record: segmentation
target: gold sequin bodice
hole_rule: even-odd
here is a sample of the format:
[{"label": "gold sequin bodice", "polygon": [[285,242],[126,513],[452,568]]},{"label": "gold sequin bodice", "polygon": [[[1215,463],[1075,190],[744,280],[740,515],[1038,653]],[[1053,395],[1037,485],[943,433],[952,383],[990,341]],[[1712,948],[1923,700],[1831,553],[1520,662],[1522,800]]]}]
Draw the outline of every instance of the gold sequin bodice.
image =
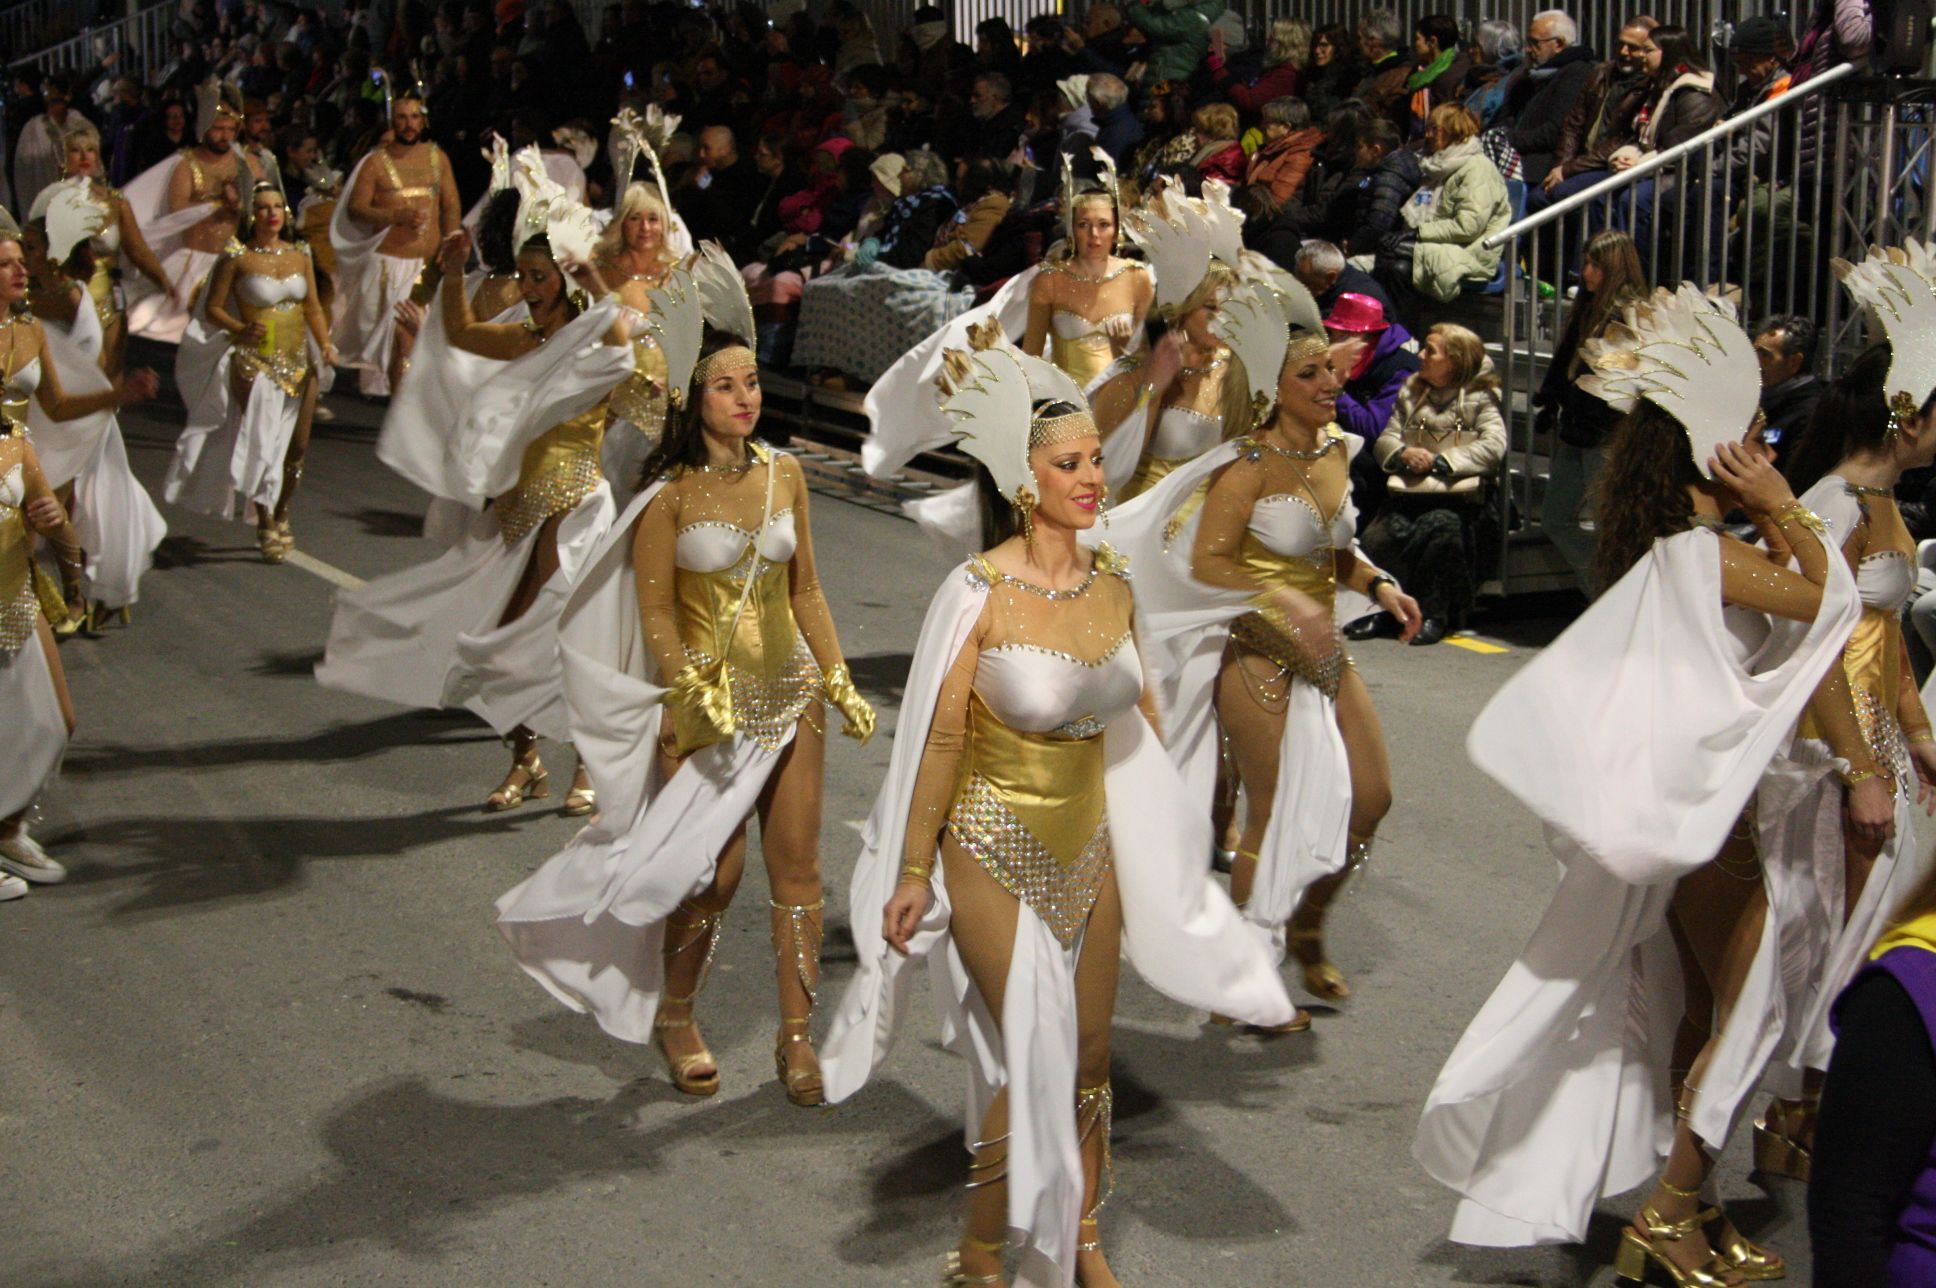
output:
[{"label": "gold sequin bodice", "polygon": [[572,510],[596,489],[602,480],[601,447],[607,410],[603,402],[547,431],[528,446],[524,454],[517,483],[494,504],[505,543],[513,545],[552,515]]},{"label": "gold sequin bodice", "polygon": [[22,501],[19,466],[0,472],[0,652],[10,653],[19,648],[34,631],[40,608],[31,573],[31,546]]},{"label": "gold sequin bodice", "polygon": [[1079,386],[1086,388],[1110,366],[1115,356],[1110,338],[1102,332],[1093,332],[1070,339],[1053,333],[1049,336],[1050,344],[1049,356],[1053,364],[1071,376]]},{"label": "gold sequin bodice", "polygon": [[610,409],[612,417],[628,421],[647,437],[656,439],[663,431],[667,409],[668,370],[663,350],[649,335],[633,338],[634,367],[632,371],[613,392],[610,399]]},{"label": "gold sequin bodice", "polygon": [[[1232,638],[1239,644],[1257,652],[1287,672],[1314,684],[1328,696],[1336,698],[1344,667],[1352,664],[1341,648],[1332,652],[1326,661],[1313,664],[1279,611],[1267,605],[1238,618],[1232,627]],[[1329,547],[1313,555],[1284,556],[1269,549],[1247,532],[1240,550],[1240,562],[1265,584],[1298,590],[1316,600],[1329,614],[1336,606],[1336,564]],[[1309,646],[1323,647],[1323,641],[1310,641]]]},{"label": "gold sequin bodice", "polygon": [[255,311],[252,320],[265,327],[265,335],[259,346],[247,347],[238,343],[232,352],[234,361],[245,370],[265,376],[291,397],[297,396],[308,371],[308,334],[303,302],[288,301]]},{"label": "gold sequin bodice", "polygon": [[798,642],[798,630],[790,604],[789,563],[762,559],[743,613],[738,610],[757,551],[750,540],[737,562],[724,569],[706,572],[680,566],[675,573],[675,591],[681,640],[691,660],[716,660],[723,656],[731,668],[762,681],[780,677],[790,665]]},{"label": "gold sequin bodice", "polygon": [[87,283],[87,290],[99,320],[104,330],[118,318],[114,297],[114,290],[120,274],[120,254],[118,249],[107,250],[97,246],[94,251],[94,270]]}]

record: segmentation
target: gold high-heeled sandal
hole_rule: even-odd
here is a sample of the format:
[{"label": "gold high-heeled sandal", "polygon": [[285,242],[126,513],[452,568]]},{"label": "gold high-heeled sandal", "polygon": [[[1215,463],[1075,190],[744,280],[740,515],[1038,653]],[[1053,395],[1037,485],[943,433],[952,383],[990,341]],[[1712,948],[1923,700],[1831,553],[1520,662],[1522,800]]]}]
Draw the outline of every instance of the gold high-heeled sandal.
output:
[{"label": "gold high-heeled sandal", "polygon": [[259,526],[257,530],[258,549],[265,562],[276,565],[282,564],[286,560],[287,550],[283,547],[280,535],[273,525],[267,526]]},{"label": "gold high-heeled sandal", "polygon": [[1762,1282],[1784,1279],[1786,1274],[1785,1260],[1778,1253],[1746,1239],[1717,1204],[1717,1219],[1712,1224],[1720,1226],[1719,1237],[1711,1229],[1708,1240],[1719,1257],[1726,1262],[1744,1279],[1751,1282]]},{"label": "gold high-heeled sandal", "polygon": [[[667,961],[704,943],[704,953],[691,994],[682,997],[666,992],[653,1025],[656,1042],[667,1062],[670,1079],[676,1090],[688,1095],[705,1098],[716,1094],[721,1084],[721,1073],[712,1054],[701,1039],[699,1052],[675,1057],[666,1046],[664,1031],[695,1028],[694,1004],[706,981],[717,945],[722,913],[694,914],[682,904],[666,921],[669,940],[674,930],[688,930],[697,932],[663,954]],[[685,1007],[687,1014],[682,1018],[668,1018],[664,1011],[667,1005]],[[706,1065],[712,1066],[709,1072],[695,1075],[693,1070]],[[680,920],[678,913],[685,913],[692,920]]]},{"label": "gold high-heeled sandal", "polygon": [[561,808],[561,814],[568,816],[583,816],[591,814],[596,808],[597,799],[595,788],[589,785],[582,786],[575,785],[568,791]]},{"label": "gold high-heeled sandal", "polygon": [[1807,1096],[1795,1101],[1773,1099],[1753,1124],[1753,1147],[1754,1169],[1767,1175],[1780,1176],[1805,1182],[1809,1180],[1812,1161],[1812,1150],[1795,1131],[1797,1119],[1804,1124],[1810,1123],[1819,1103],[1819,1096]]},{"label": "gold high-heeled sandal", "polygon": [[[1349,838],[1345,865],[1337,874],[1319,880],[1306,892],[1303,903],[1293,916],[1287,937],[1292,953],[1302,968],[1305,988],[1311,995],[1331,1001],[1344,1001],[1352,995],[1342,971],[1325,956],[1323,920],[1341,892],[1347,880],[1369,861],[1372,837],[1354,837]],[[1307,914],[1316,920],[1316,925],[1302,927],[1297,926],[1298,914]]]},{"label": "gold high-heeled sandal", "polygon": [[1099,1215],[1114,1191],[1113,1154],[1111,1140],[1113,1125],[1113,1086],[1109,1081],[1093,1087],[1078,1088],[1076,1109],[1079,1152],[1093,1138],[1098,1139],[1100,1152],[1096,1201],[1079,1221],[1079,1230],[1086,1226],[1092,1233],[1092,1237],[1078,1240],[1077,1252],[1100,1252]]},{"label": "gold high-heeled sandal", "polygon": [[548,774],[538,757],[536,747],[532,746],[524,755],[519,756],[501,785],[488,796],[484,808],[485,812],[502,812],[517,808],[527,800],[543,799],[549,796]]},{"label": "gold high-heeled sandal", "polygon": [[795,1043],[810,1043],[809,1027],[817,996],[824,901],[792,906],[769,899],[772,945],[783,966],[789,957],[808,1001],[808,1013],[805,1017],[781,1018],[782,1036],[775,1050],[776,1074],[782,1082],[790,1102],[801,1107],[817,1107],[825,1103],[823,1074],[817,1069],[792,1069],[787,1059],[788,1049]]},{"label": "gold high-heeled sandal", "polygon": [[[1633,1223],[1623,1228],[1614,1264],[1616,1279],[1633,1284],[1645,1284],[1650,1265],[1664,1271],[1675,1288],[1735,1288],[1742,1274],[1718,1253],[1711,1253],[1707,1260],[1693,1269],[1682,1269],[1668,1255],[1664,1248],[1697,1233],[1704,1234],[1704,1227],[1721,1216],[1718,1208],[1701,1208],[1692,1216],[1678,1221],[1665,1221],[1651,1202],[1642,1206]],[[1699,1198],[1699,1190],[1683,1190],[1662,1180],[1656,1182],[1665,1193],[1682,1198]]]},{"label": "gold high-heeled sandal", "polygon": [[[945,1255],[940,1288],[975,1288],[975,1286],[998,1285],[1003,1283],[1003,1276],[999,1274],[972,1276],[963,1271],[960,1248],[949,1250]],[[999,1256],[1007,1251],[1008,1245],[1006,1241],[983,1241],[964,1234],[961,1243],[972,1250],[995,1253]]]}]

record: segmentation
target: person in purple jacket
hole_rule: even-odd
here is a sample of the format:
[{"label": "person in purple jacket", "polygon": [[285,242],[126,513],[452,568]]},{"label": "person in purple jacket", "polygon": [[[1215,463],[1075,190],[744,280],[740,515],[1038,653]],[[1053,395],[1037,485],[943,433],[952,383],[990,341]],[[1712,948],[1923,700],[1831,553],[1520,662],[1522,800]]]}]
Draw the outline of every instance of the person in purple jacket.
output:
[{"label": "person in purple jacket", "polygon": [[1815,1288],[1917,1288],[1936,1283],[1936,874],[1931,874],[1905,900],[1894,927],[1880,938],[1867,964],[1838,999],[1831,1017],[1837,1034],[1815,1126],[1808,1201]]},{"label": "person in purple jacket", "polygon": [[[1337,298],[1324,322],[1332,342],[1331,358],[1344,383],[1336,402],[1336,420],[1339,427],[1358,437],[1366,449],[1381,435],[1404,384],[1418,369],[1417,345],[1405,327],[1387,318],[1382,303],[1367,295],[1344,293]],[[1374,516],[1384,497],[1385,477],[1375,463],[1374,452],[1359,451],[1352,465],[1354,500],[1358,508],[1361,528]]]}]

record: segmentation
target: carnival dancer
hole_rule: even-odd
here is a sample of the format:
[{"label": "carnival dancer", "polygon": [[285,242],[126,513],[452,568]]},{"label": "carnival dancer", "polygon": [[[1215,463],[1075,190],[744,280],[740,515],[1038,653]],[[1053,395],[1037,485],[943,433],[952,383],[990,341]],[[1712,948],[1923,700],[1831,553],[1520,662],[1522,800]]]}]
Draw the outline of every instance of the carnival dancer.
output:
[{"label": "carnival dancer", "polygon": [[[1845,749],[1834,747],[1817,712],[1805,719],[1789,761],[1789,779],[1809,788],[1774,841],[1789,864],[1812,875],[1805,996],[1797,1000],[1782,1094],[1755,1125],[1756,1166],[1764,1172],[1807,1180],[1819,1081],[1834,1045],[1828,1013],[1903,899],[1930,868],[1930,832],[1915,806],[1936,803],[1936,739],[1910,664],[1900,619],[1916,590],[1916,548],[1893,494],[1902,473],[1936,462],[1936,425],[1928,415],[1936,396],[1936,267],[1926,246],[1913,241],[1900,248],[1877,248],[1859,265],[1836,259],[1832,265],[1853,299],[1879,322],[1888,340],[1867,350],[1832,384],[1793,455],[1788,473],[1806,505],[1827,523],[1827,541],[1846,555],[1863,609],[1842,656],[1846,694],[1877,773],[1840,776],[1830,771]],[[1843,855],[1840,864],[1816,857],[1825,845]]]},{"label": "carnival dancer", "polygon": [[[105,213],[88,243],[92,269],[84,281],[102,336],[99,363],[110,377],[119,375],[124,368],[127,333],[127,299],[122,287],[123,260],[132,265],[154,289],[166,293],[171,285],[158,258],[145,240],[128,199],[102,181],[103,169],[99,133],[92,124],[77,116],[64,136],[65,158],[62,174],[68,180],[84,180],[87,198]],[[50,186],[32,206],[29,217],[39,219],[52,199]]]},{"label": "carnival dancer", "polygon": [[[596,251],[601,277],[615,289],[622,303],[643,317],[649,315],[652,290],[663,286],[679,257],[672,247],[673,215],[658,156],[646,134],[645,122],[625,108],[612,123],[625,167],[622,193]],[[657,446],[666,425],[668,390],[664,357],[650,328],[640,327],[634,334],[634,373],[614,393],[602,451],[606,478],[620,507],[626,506],[643,482],[642,466]],[[633,181],[631,169],[642,156],[649,160],[653,182]]]},{"label": "carnival dancer", "polygon": [[[86,555],[82,581],[83,603],[79,612],[70,611],[64,630],[88,629],[116,612],[125,625],[166,526],[152,499],[132,473],[117,417],[110,410],[61,422],[35,404],[26,411],[43,474],[69,513]],[[89,247],[98,239],[109,213],[93,199],[87,178],[75,176],[43,190],[39,213],[21,236],[30,278],[28,305],[42,324],[43,338],[77,394],[98,393],[113,386],[100,365],[103,344],[98,314],[82,282],[90,280]]]},{"label": "carnival dancer", "polygon": [[181,340],[198,291],[234,238],[246,210],[246,197],[263,177],[233,146],[241,119],[240,101],[233,87],[212,79],[198,87],[198,144],[164,160],[135,178],[124,190],[124,198],[171,288],[146,293],[140,280],[131,284],[127,327],[132,333],[172,344]]},{"label": "carnival dancer", "polygon": [[[318,681],[329,687],[417,707],[466,706],[488,721],[512,746],[512,768],[484,805],[491,812],[549,796],[548,775],[537,753],[537,736],[568,739],[556,627],[567,590],[613,517],[609,492],[599,474],[599,442],[610,392],[631,370],[629,319],[614,299],[581,304],[565,273],[587,264],[597,228],[591,213],[544,179],[541,165],[519,167],[523,197],[516,256],[527,320],[483,323],[471,313],[463,272],[470,253],[469,236],[460,229],[447,238],[441,256],[441,308],[426,319],[411,374],[391,404],[378,441],[378,458],[440,500],[463,505],[466,522],[446,552],[421,565],[340,593]],[[564,805],[567,814],[591,813],[596,799],[582,764]]]},{"label": "carnival dancer", "polygon": [[461,205],[449,161],[427,136],[428,118],[421,92],[414,89],[396,96],[390,106],[391,137],[358,162],[345,183],[345,194],[331,217],[330,236],[338,257],[333,327],[336,344],[347,364],[360,368],[360,392],[373,397],[389,396],[396,305],[411,295],[425,268],[449,234],[460,227]]},{"label": "carnival dancer", "polygon": [[[1271,292],[1244,289],[1220,306],[1217,331],[1233,350],[1257,430],[1224,443],[1175,470],[1116,516],[1125,548],[1142,568],[1144,629],[1163,691],[1170,749],[1206,808],[1225,745],[1245,798],[1244,818],[1232,871],[1232,895],[1281,956],[1288,942],[1311,993],[1329,1001],[1350,993],[1324,946],[1323,917],[1350,874],[1366,860],[1377,827],[1391,805],[1392,789],[1382,732],[1366,686],[1341,649],[1334,624],[1341,589],[1370,597],[1402,622],[1406,638],[1420,625],[1417,606],[1392,578],[1367,561],[1356,548],[1348,468],[1358,441],[1338,431],[1332,417],[1340,383],[1322,330],[1285,331],[1283,314]],[[1308,1027],[1310,1017],[1300,1011],[1289,1031]]]},{"label": "carnival dancer", "polygon": [[1086,390],[1092,386],[1113,361],[1140,342],[1143,321],[1152,303],[1153,288],[1147,264],[1118,256],[1123,229],[1114,164],[1107,154],[1092,148],[1105,180],[1100,186],[1078,187],[1071,157],[1064,157],[1061,199],[1065,248],[1063,254],[1045,259],[1029,290],[1027,327],[1021,346],[1025,353],[1047,357]]},{"label": "carnival dancer", "polygon": [[[1855,779],[1873,775],[1835,662],[1859,611],[1853,582],[1815,516],[1796,500],[1761,438],[1755,353],[1728,309],[1685,286],[1636,306],[1590,350],[1587,389],[1625,413],[1610,449],[1597,523],[1602,572],[1618,575],[1586,614],[1496,693],[1467,738],[1473,761],[1540,817],[1564,872],[1538,929],[1453,1051],[1426,1105],[1413,1151],[1430,1174],[1462,1195],[1451,1238],[1496,1247],[1582,1240],[1598,1200],[1654,1181],[1618,1246],[1615,1273],[1636,1282],[1658,1269],[1674,1284],[1716,1288],[1782,1276],[1782,1259],[1743,1238],[1716,1203],[1713,1162],[1780,1035],[1782,946],[1761,951],[1770,884],[1747,809],[1818,685],[1845,693],[1827,709]],[[1737,508],[1751,515],[1771,549],[1756,549],[1725,533],[1723,517]]]},{"label": "carnival dancer", "polygon": [[332,366],[335,359],[307,245],[283,239],[288,214],[280,188],[263,181],[251,192],[245,240],[234,243],[211,274],[177,356],[177,381],[189,412],[164,484],[164,499],[199,513],[227,519],[237,517],[238,506],[252,511],[260,553],[270,563],[282,563],[295,547],[288,514],[302,473],[319,370]]},{"label": "carnival dancer", "polygon": [[824,1047],[829,1099],[852,1097],[884,1060],[906,1017],[916,963],[926,959],[949,1044],[970,1066],[966,1137],[971,1153],[966,1231],[944,1270],[944,1284],[1001,1284],[1005,1252],[1018,1247],[1018,1285],[1113,1285],[1096,1219],[1110,1187],[1110,1028],[1121,955],[1153,986],[1188,1006],[1217,1008],[1262,1024],[1281,1024],[1295,1012],[1267,954],[1206,871],[1177,858],[1207,851],[1208,818],[1190,805],[1159,740],[1137,644],[1131,570],[1107,545],[1081,546],[1104,508],[1101,441],[1082,395],[1067,374],[989,337],[979,353],[953,353],[941,398],[978,470],[986,548],[946,581],[931,603],[914,656],[887,778],[867,824],[850,902],[859,965]]},{"label": "carnival dancer", "polygon": [[624,1042],[658,1042],[677,1090],[698,1097],[717,1093],[722,1071],[699,1031],[694,1009],[746,862],[748,822],[758,814],[781,1012],[774,1061],[787,1098],[801,1107],[823,1102],[822,1077],[809,1032],[818,987],[823,907],[818,861],[827,703],[843,718],[842,733],[864,742],[874,730],[875,713],[853,684],[816,571],[804,474],[792,457],[752,441],[762,409],[750,308],[741,279],[722,254],[681,269],[652,297],[653,319],[681,407],[647,464],[648,482],[603,540],[573,588],[559,628],[573,733],[602,795],[600,814],[571,843],[498,901],[498,925],[521,966],[557,998]]}]

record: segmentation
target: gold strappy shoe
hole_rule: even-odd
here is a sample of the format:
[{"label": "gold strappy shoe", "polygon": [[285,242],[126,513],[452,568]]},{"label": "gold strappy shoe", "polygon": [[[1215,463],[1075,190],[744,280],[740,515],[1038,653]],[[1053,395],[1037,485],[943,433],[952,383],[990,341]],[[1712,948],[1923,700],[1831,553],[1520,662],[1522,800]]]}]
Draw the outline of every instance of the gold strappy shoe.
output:
[{"label": "gold strappy shoe", "polygon": [[502,812],[517,808],[528,799],[543,799],[549,796],[548,773],[543,767],[534,746],[517,759],[501,785],[488,796],[484,808],[485,812]]},{"label": "gold strappy shoe", "polygon": [[[952,1249],[945,1255],[940,1288],[969,1288],[973,1286],[1000,1285],[1005,1281],[1000,1273],[988,1275],[969,1275],[962,1269],[960,1249]],[[998,1254],[1007,1252],[1007,1242],[990,1242],[963,1235],[962,1244],[971,1249]]]},{"label": "gold strappy shoe", "polygon": [[[669,946],[663,953],[667,962],[703,943],[704,955],[691,993],[682,997],[668,992],[664,994],[653,1027],[658,1046],[667,1063],[670,1079],[677,1090],[688,1095],[705,1098],[716,1094],[722,1082],[717,1062],[701,1039],[699,1052],[675,1057],[667,1047],[664,1035],[667,1030],[695,1028],[694,1004],[707,979],[717,942],[722,913],[696,914],[682,904],[666,921],[668,945],[675,931],[696,932],[675,946]],[[668,1006],[684,1007],[686,1014],[681,1018],[668,1017],[665,1012]],[[708,1065],[712,1066],[707,1073],[695,1074],[693,1070]],[[692,919],[681,920],[680,914]]]},{"label": "gold strappy shoe", "polygon": [[1785,1260],[1777,1253],[1749,1240],[1739,1232],[1723,1211],[1717,1207],[1717,1223],[1721,1228],[1717,1231],[1710,1227],[1709,1240],[1720,1258],[1729,1264],[1740,1277],[1752,1283],[1784,1279],[1786,1274]]},{"label": "gold strappy shoe", "polygon": [[568,816],[583,816],[591,814],[596,808],[597,799],[595,789],[588,784],[584,786],[575,785],[568,791],[561,808],[561,814]]},{"label": "gold strappy shoe", "polygon": [[[1341,971],[1325,954],[1323,920],[1350,877],[1368,862],[1372,837],[1353,837],[1349,838],[1346,864],[1337,874],[1320,879],[1306,891],[1303,902],[1293,916],[1287,937],[1291,952],[1302,968],[1305,989],[1312,995],[1330,1001],[1343,1001],[1350,997],[1351,991]],[[1300,917],[1307,917],[1317,924],[1299,926]]]},{"label": "gold strappy shoe", "polygon": [[1800,1136],[1793,1133],[1796,1122],[1809,1123],[1820,1100],[1817,1096],[1793,1101],[1774,1099],[1753,1125],[1754,1169],[1767,1175],[1780,1176],[1807,1182],[1810,1175],[1813,1152]]},{"label": "gold strappy shoe", "polygon": [[[801,1107],[818,1107],[825,1103],[823,1076],[818,1068],[790,1068],[787,1057],[788,1048],[795,1043],[810,1044],[809,1019],[788,1020],[781,1020],[783,1035],[775,1051],[776,1074],[783,1083],[789,1102]],[[796,1033],[786,1032],[797,1027],[800,1031]]]},{"label": "gold strappy shoe", "polygon": [[281,535],[273,525],[257,528],[258,548],[265,562],[278,565],[285,562],[288,551],[282,543]]},{"label": "gold strappy shoe", "polygon": [[[1699,1267],[1683,1270],[1668,1256],[1665,1248],[1689,1236],[1703,1233],[1704,1227],[1720,1217],[1719,1208],[1703,1208],[1690,1217],[1679,1221],[1665,1221],[1651,1203],[1642,1206],[1633,1224],[1624,1227],[1614,1263],[1615,1277],[1625,1282],[1644,1285],[1651,1265],[1665,1273],[1674,1288],[1735,1288],[1743,1276],[1739,1270],[1718,1254],[1712,1254]],[[1698,1197],[1698,1191],[1681,1190],[1660,1180],[1660,1189],[1678,1197]]]},{"label": "gold strappy shoe", "polygon": [[786,989],[781,989],[782,1035],[775,1049],[776,1074],[783,1083],[789,1101],[800,1107],[815,1107],[825,1104],[823,1074],[816,1068],[791,1068],[787,1056],[793,1044],[810,1044],[809,1028],[817,996],[824,901],[792,906],[769,899],[772,942],[783,976],[790,962],[808,1002],[805,1016],[785,1016],[788,1006]]}]

